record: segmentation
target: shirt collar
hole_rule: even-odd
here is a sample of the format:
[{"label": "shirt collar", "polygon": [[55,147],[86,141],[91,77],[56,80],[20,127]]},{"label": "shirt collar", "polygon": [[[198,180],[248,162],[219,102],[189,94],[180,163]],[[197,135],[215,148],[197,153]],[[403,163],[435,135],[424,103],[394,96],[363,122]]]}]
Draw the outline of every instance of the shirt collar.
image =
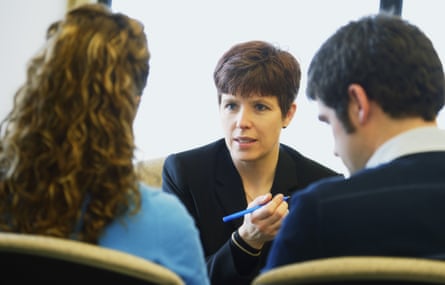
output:
[{"label": "shirt collar", "polygon": [[445,131],[434,126],[432,127],[420,127],[402,133],[392,138],[380,146],[374,153],[368,161],[365,168],[375,167],[381,164],[389,162],[399,157],[410,154],[423,152],[438,151],[445,151]]}]

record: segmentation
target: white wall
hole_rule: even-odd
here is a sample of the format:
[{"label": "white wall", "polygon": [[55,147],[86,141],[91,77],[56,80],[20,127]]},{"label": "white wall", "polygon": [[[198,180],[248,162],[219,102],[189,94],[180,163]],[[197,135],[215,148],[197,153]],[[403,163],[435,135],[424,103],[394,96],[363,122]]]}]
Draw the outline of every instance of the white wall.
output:
[{"label": "white wall", "polygon": [[[306,99],[305,93],[306,71],[310,60],[322,42],[340,26],[363,15],[378,12],[380,4],[379,0],[358,1],[354,0],[276,0],[226,0],[222,1],[194,0],[183,1],[179,0],[113,0],[113,8],[122,11],[142,20],[145,24],[152,55],[151,72],[146,90],[135,125],[136,140],[141,150],[137,155],[141,158],[155,157],[206,143],[222,136],[219,120],[215,89],[213,85],[212,72],[217,60],[230,46],[237,42],[255,39],[271,41],[290,51],[300,60],[303,71],[302,85],[297,100],[298,108],[296,116],[291,124],[282,134],[282,141],[293,146],[302,152],[344,173],[346,170],[339,158],[333,156],[333,141],[328,126],[317,121],[316,105]],[[439,1],[432,0],[420,1],[405,1],[410,11],[421,11],[415,20],[432,34],[440,52],[445,52],[445,44],[439,22],[444,22]],[[437,25],[427,25],[425,19]],[[424,2],[427,8],[420,7]]]},{"label": "white wall", "polygon": [[[259,39],[275,43],[294,54],[300,62],[304,73],[312,56],[323,40],[348,20],[360,15],[378,11],[379,7],[379,0],[364,1],[348,0],[333,1],[265,0],[230,0],[218,1],[196,0],[183,1],[177,0],[151,1],[143,0],[113,0],[113,8],[131,15],[144,21],[152,54],[151,71],[146,91],[135,123],[136,141],[141,150],[137,155],[141,158],[148,158],[167,154],[207,143],[222,136],[218,113],[216,93],[212,77],[213,70],[217,61],[222,54],[235,43],[248,40]],[[344,167],[339,158],[333,156],[333,144],[329,128],[317,121],[316,106],[313,102],[308,102],[304,94],[305,74],[303,75],[301,87],[297,100],[298,108],[295,118],[288,128],[282,131],[282,142],[292,145],[303,153],[344,173]]]},{"label": "white wall", "polygon": [[[317,121],[317,112],[315,104],[307,100],[304,93],[307,67],[312,56],[323,41],[340,26],[351,20],[366,14],[378,12],[380,0],[309,0],[226,0],[222,1],[200,0],[112,0],[114,10],[121,11],[141,20],[145,24],[152,56],[150,76],[135,124],[136,142],[139,148],[137,159],[146,159],[158,157],[207,143],[222,136],[219,120],[215,89],[213,85],[212,75],[215,64],[224,51],[237,42],[255,39],[261,39],[276,43],[294,54],[301,63],[303,71],[302,86],[297,99],[298,109],[292,124],[282,132],[282,141],[293,146],[305,154],[342,172],[346,171],[339,158],[332,156],[333,145],[329,127]],[[0,35],[3,43],[0,47],[0,77],[2,88],[0,110],[0,118],[4,117],[11,106],[13,93],[24,79],[27,61],[43,42],[46,29],[49,24],[63,15],[67,1],[57,0],[0,0]],[[404,16],[420,26],[431,36],[444,62],[445,42],[441,28],[445,25],[440,0],[404,0]],[[440,126],[445,126],[444,114],[439,119]]]},{"label": "white wall", "polygon": [[25,79],[26,67],[28,61],[44,42],[46,30],[50,23],[62,17],[66,8],[66,2],[62,0],[14,0],[10,1],[4,0],[0,0],[0,36],[2,44],[0,46],[0,84],[2,91],[0,94],[0,119],[3,119],[12,106],[12,100],[15,92]]}]

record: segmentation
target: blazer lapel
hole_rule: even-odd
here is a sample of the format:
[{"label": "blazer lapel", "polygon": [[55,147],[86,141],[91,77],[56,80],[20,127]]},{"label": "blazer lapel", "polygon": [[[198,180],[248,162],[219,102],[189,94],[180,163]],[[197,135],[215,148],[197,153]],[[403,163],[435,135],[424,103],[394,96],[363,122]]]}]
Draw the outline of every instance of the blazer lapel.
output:
[{"label": "blazer lapel", "polygon": [[[231,159],[230,154],[224,143],[218,151],[216,165],[216,188],[215,188],[217,197],[220,201],[220,205],[226,215],[245,209],[247,206],[241,179]],[[286,196],[291,194],[298,187],[296,165],[288,153],[280,148],[280,152],[274,180],[271,191],[272,195],[275,195],[281,193]],[[233,226],[237,227],[242,224],[242,219],[238,219],[231,222]]]},{"label": "blazer lapel", "polygon": [[[220,150],[217,156],[216,167],[216,194],[220,202],[221,207],[224,211],[226,215],[245,209],[247,206],[241,179],[232,161],[228,150],[225,144]],[[240,223],[238,220],[236,224]]]},{"label": "blazer lapel", "polygon": [[279,157],[274,180],[272,187],[271,192],[273,196],[279,193],[281,193],[286,196],[291,194],[294,190],[298,188],[298,183],[296,166],[293,160],[286,151],[284,151],[280,147]]}]

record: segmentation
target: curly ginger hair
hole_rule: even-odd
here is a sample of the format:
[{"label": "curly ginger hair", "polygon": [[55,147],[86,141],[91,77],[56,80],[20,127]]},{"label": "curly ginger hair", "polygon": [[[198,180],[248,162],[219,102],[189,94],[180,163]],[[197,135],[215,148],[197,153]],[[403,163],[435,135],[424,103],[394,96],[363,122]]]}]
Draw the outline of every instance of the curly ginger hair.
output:
[{"label": "curly ginger hair", "polygon": [[127,211],[138,212],[140,205],[140,195],[133,164],[135,145],[132,125],[136,114],[140,97],[147,81],[150,55],[143,24],[123,14],[113,12],[102,4],[88,4],[67,12],[64,20],[51,24],[47,31],[47,41],[43,49],[29,62],[26,81],[15,94],[13,109],[1,123],[0,154],[0,230],[5,231],[73,238],[91,243],[96,243],[104,227]]}]

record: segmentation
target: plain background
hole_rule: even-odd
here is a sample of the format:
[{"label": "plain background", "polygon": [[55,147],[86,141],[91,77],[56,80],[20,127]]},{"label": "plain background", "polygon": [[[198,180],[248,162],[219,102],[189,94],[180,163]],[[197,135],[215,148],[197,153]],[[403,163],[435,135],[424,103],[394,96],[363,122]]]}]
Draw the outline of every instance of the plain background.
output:
[{"label": "plain background", "polygon": [[[235,43],[250,40],[265,40],[291,52],[300,62],[303,76],[297,102],[297,113],[289,127],[282,132],[282,142],[291,145],[303,153],[341,172],[347,173],[341,160],[333,155],[333,142],[329,127],[318,121],[316,104],[307,100],[305,93],[306,71],[311,58],[323,41],[339,27],[362,16],[378,12],[380,0],[273,0],[226,0],[222,1],[206,0],[112,0],[112,10],[123,12],[143,22],[148,36],[149,47],[152,54],[150,75],[135,123],[136,143],[138,147],[135,160],[155,158],[201,145],[222,137],[216,95],[212,77],[214,67],[220,56]],[[0,118],[4,117],[12,105],[12,97],[19,85],[24,81],[27,62],[42,44],[47,26],[62,16],[66,8],[66,1],[58,0],[0,0],[0,34],[2,38],[0,74],[2,88],[0,110]],[[445,23],[441,0],[404,0],[402,16],[423,29],[431,38],[444,63],[445,41],[441,29]],[[445,115],[440,114],[439,123],[441,127],[445,126]]]}]

